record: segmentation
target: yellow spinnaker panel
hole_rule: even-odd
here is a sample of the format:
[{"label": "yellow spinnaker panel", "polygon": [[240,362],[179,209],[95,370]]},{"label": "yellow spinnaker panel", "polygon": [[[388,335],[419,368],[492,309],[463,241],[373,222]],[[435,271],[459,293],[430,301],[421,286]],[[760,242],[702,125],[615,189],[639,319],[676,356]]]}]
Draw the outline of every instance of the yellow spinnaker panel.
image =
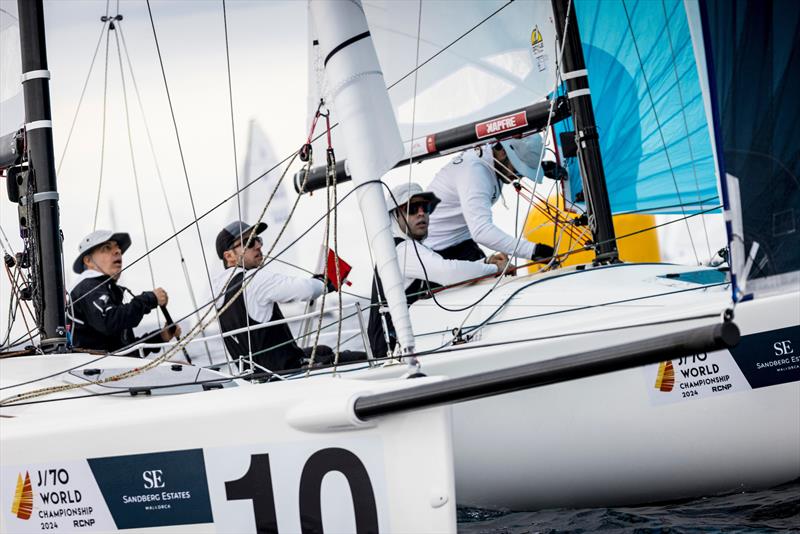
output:
[{"label": "yellow spinnaker panel", "polygon": [[[654,228],[656,216],[644,214],[613,215],[613,221],[620,259],[626,262],[661,262],[657,232]],[[554,223],[534,207],[529,214],[524,228],[526,237],[529,241],[545,243],[554,246],[554,236],[556,240],[561,232],[561,221],[554,234]],[[581,247],[564,232],[557,250],[560,255],[570,251],[574,252],[562,261],[562,266],[591,263],[594,258],[594,251],[579,251]],[[551,206],[557,205],[563,211],[563,201],[559,195],[552,195],[549,200]],[[591,238],[588,227],[572,227],[574,234],[582,234],[585,230],[584,238]],[[562,211],[558,214],[560,219],[575,219],[578,215],[566,214]],[[653,229],[627,237],[622,237],[645,229]],[[538,266],[531,266],[530,272],[538,271]]]}]

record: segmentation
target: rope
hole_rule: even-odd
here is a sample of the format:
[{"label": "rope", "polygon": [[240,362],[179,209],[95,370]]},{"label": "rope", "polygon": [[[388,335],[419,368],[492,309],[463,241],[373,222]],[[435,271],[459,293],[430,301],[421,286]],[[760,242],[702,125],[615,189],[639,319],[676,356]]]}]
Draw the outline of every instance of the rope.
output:
[{"label": "rope", "polygon": [[[173,213],[165,187],[164,182],[146,115],[127,46],[121,21],[117,21],[117,30],[120,36],[127,64],[138,105],[142,118],[150,150],[153,160],[161,192],[167,211],[176,246],[179,256],[184,278],[189,294],[192,305],[194,310],[198,310],[196,296],[188,270],[187,265],[177,233]],[[212,363],[211,354],[208,344],[204,344],[209,363]],[[196,315],[199,321],[199,312]]]},{"label": "rope", "polygon": [[[121,48],[119,41],[119,35],[115,31],[115,38],[119,64],[122,87],[128,142],[131,160],[131,164],[136,193],[137,203],[141,227],[144,241],[148,267],[151,280],[151,284],[153,288],[157,287],[155,280],[154,272],[151,259],[149,252],[149,244],[142,203],[139,179],[135,161],[135,157],[130,120],[130,116],[127,95],[127,86],[124,73]],[[160,313],[157,311],[156,315],[159,328],[161,327]]]},{"label": "rope", "polygon": [[[230,307],[254,278],[243,280],[242,286],[231,299],[218,310],[213,305],[203,316],[204,321],[213,311],[217,311],[211,319],[206,322],[201,321],[192,328],[177,344],[160,356],[151,360],[143,366],[131,369],[126,371],[84,384],[71,384],[47,387],[19,394],[0,400],[0,406],[12,404],[17,402],[57,393],[64,392],[93,385],[100,385],[132,377],[143,373],[157,366],[166,361],[179,351],[184,349],[188,342],[208,326]],[[263,209],[256,225],[250,233],[246,245],[249,245],[255,234],[255,230],[258,224],[263,218],[269,206],[289,167],[288,165]],[[293,215],[300,198],[298,194],[290,213],[279,233],[278,237],[269,252],[270,254],[281,235],[287,226]],[[231,270],[230,276],[224,286],[220,296],[224,295],[227,286],[236,274],[236,270]],[[309,173],[307,167],[306,178]],[[214,298],[214,302],[220,297]]]},{"label": "rope", "polygon": [[106,137],[107,94],[108,78],[108,70],[109,50],[111,26],[110,20],[106,32],[105,62],[104,71],[103,100],[102,126],[101,139],[101,147],[99,173],[98,183],[92,231],[96,231],[99,208],[100,198],[102,187]]},{"label": "rope", "polygon": [[164,65],[150,4],[150,0],[146,0],[148,12],[157,52],[162,76],[168,101],[171,117],[176,137],[184,177],[188,192],[198,239],[209,286],[210,291],[213,295],[213,287],[202,237],[199,225],[196,209],[181,142],[170,93],[165,71]]},{"label": "rope", "polygon": [[102,39],[104,32],[106,32],[106,27],[109,20],[104,20],[101,29],[93,56],[89,68],[69,130],[67,138],[56,171],[56,176],[60,175],[60,171],[72,137],[73,132],[77,119],[93,69]]},{"label": "rope", "polygon": [[[223,21],[226,59],[226,68],[229,96],[229,102],[230,120],[233,154],[233,161],[235,184],[235,190],[239,191],[239,176],[237,160],[237,149],[235,125],[232,86],[232,78],[230,64],[230,60],[228,30],[227,18],[226,1],[222,0]],[[250,324],[250,318],[249,311],[247,307],[247,296],[244,292],[243,299],[245,309],[246,323],[248,327],[247,336],[249,363],[252,369],[253,364],[252,355],[252,342],[249,328]],[[241,196],[236,194],[238,220],[242,221]],[[244,254],[241,257],[241,268],[244,269]]]},{"label": "rope", "polygon": [[[184,226],[162,241],[151,250],[151,253],[182,233],[186,230],[200,221],[251,186],[294,157],[296,153],[288,155],[268,169],[247,183],[234,193],[226,197],[198,216],[195,215],[194,219]],[[449,48],[511,4],[515,0],[509,0],[508,2],[483,19],[435,54],[419,65],[419,69]],[[388,90],[394,87],[416,71],[416,69],[411,71],[386,88]],[[123,271],[131,267],[140,261],[144,256],[140,256],[132,261]],[[335,122],[330,129],[332,130],[339,124]],[[315,141],[325,134],[321,134],[313,139]],[[150,13],[151,25],[153,25],[152,18],[152,13]],[[91,293],[91,291],[80,298],[84,298]],[[353,189],[345,195],[349,196]],[[297,243],[296,239],[292,244]],[[148,10],[150,8],[148,0]],[[288,246],[284,250],[288,250]],[[158,50],[158,43],[156,43]]]},{"label": "rope", "polygon": [[420,64],[416,68],[399,79],[387,87],[387,90],[391,89],[403,81],[412,74],[430,62],[462,39],[510,5],[515,0],[510,0],[504,4],[456,38],[447,45]]},{"label": "rope", "polygon": [[[633,31],[630,17],[625,0],[622,0],[622,4],[625,14],[629,30],[640,67],[648,96],[664,151],[667,162],[679,201],[681,205],[682,215],[686,214],[672,163],[669,154],[660,121],[658,115],[648,79],[645,72],[637,41]],[[697,264],[701,265],[688,221],[686,221],[686,228]]]},{"label": "rope", "polygon": [[[719,314],[707,314],[690,317],[663,320],[652,322],[590,330],[583,330],[550,335],[501,341],[476,345],[463,344],[454,346],[444,346],[434,349],[418,352],[412,355],[416,357],[462,352],[462,351],[479,349],[548,340],[584,335],[610,332],[669,324],[719,317]],[[287,379],[303,378],[297,373],[299,369],[286,371]],[[354,372],[369,369],[370,366],[354,367],[341,372]],[[386,361],[391,361],[392,357],[376,357],[371,363]],[[315,377],[327,373],[327,371],[320,370],[320,372],[315,372]],[[250,378],[260,378],[258,375]]]},{"label": "rope", "polygon": [[[331,180],[331,173],[330,160],[326,170],[326,195],[327,209],[325,215],[324,246],[323,279],[323,292],[321,296],[320,313],[315,337],[309,363],[309,372],[314,365],[322,324],[323,316],[322,312],[325,308],[325,303],[327,294],[328,274],[328,268],[327,255],[329,248],[331,202],[330,190]],[[321,116],[320,109],[318,109],[312,127],[312,131],[318,117]],[[308,162],[312,163],[312,152],[309,152],[309,157]],[[328,150],[331,151],[330,137],[328,137]],[[330,124],[328,121],[327,134],[330,135]],[[320,108],[324,105],[321,100]],[[330,159],[330,151],[327,158]],[[307,168],[310,169],[310,164]]]},{"label": "rope", "polygon": [[[695,183],[698,201],[700,202],[700,209],[704,207],[701,197],[699,184],[692,145],[686,114],[686,108],[676,64],[675,59],[676,55],[673,46],[672,36],[669,26],[669,21],[664,0],[661,1],[662,9],[666,23],[665,25],[671,54],[671,61],[676,81],[681,108],[681,114],[683,121],[684,131],[686,135],[693,175]],[[710,240],[706,223],[705,217],[701,217],[706,243],[709,262],[713,256],[710,247]]]}]

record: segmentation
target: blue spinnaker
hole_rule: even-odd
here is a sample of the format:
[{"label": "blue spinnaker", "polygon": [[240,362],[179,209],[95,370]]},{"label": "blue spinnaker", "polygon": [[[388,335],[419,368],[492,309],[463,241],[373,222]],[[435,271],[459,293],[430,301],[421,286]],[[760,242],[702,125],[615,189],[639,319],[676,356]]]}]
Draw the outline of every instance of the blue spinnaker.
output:
[{"label": "blue spinnaker", "polygon": [[[685,12],[681,0],[576,0],[577,21],[580,29],[611,207],[614,213],[638,211],[650,213],[695,213],[719,206],[712,152],[693,50]],[[572,196],[583,189],[576,157],[567,160]],[[556,133],[572,128],[572,122],[557,124]]]}]

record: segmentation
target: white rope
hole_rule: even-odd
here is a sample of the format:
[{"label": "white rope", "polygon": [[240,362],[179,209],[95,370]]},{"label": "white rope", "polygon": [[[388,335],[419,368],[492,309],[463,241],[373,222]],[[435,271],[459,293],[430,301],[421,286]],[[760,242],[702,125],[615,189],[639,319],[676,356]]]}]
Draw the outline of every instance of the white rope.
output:
[{"label": "white rope", "polygon": [[[199,308],[180,241],[173,214],[167,193],[149,126],[130,57],[127,46],[121,21],[117,21],[117,31],[119,32],[125,57],[144,127],[160,188],[163,201],[164,201],[179,257],[185,281],[196,317],[200,318]],[[212,362],[210,348],[206,343],[205,349],[210,365]]]},{"label": "white rope", "polygon": [[[232,150],[235,184],[238,220],[242,222],[241,194],[239,191],[239,176],[237,156],[237,149],[235,125],[235,119],[233,103],[232,80],[230,65],[230,61],[227,18],[226,1],[222,0],[222,5],[226,60],[226,69],[229,94],[229,105],[232,141]],[[249,327],[247,333],[248,360],[252,370],[253,364],[252,341]],[[247,300],[247,294],[245,290],[242,297],[245,309],[246,325],[250,327],[250,317]],[[242,254],[240,257],[240,266],[244,271],[244,255],[247,249],[242,248]],[[249,142],[252,143],[252,122]],[[241,233],[243,229],[238,230]],[[241,242],[241,235],[239,238]]]},{"label": "white rope", "polygon": [[[128,102],[127,95],[127,86],[124,72],[121,49],[119,41],[119,35],[115,31],[115,39],[119,64],[122,88],[125,115],[129,149],[131,161],[131,165],[135,186],[138,210],[145,248],[148,267],[151,280],[151,284],[154,289],[156,285],[152,261],[150,255],[150,250],[141,196],[140,185],[135,160]],[[156,312],[157,322],[160,329],[162,324],[160,313]]]},{"label": "white rope", "polygon": [[[692,169],[700,209],[701,211],[705,208],[700,190],[699,183],[691,139],[689,132],[688,121],[686,115],[686,108],[680,82],[680,80],[675,59],[675,55],[668,17],[664,0],[662,0],[662,10],[664,14],[666,31],[668,40],[670,46],[672,65],[681,106],[681,114],[683,121],[684,131],[686,135],[687,142]],[[710,247],[710,240],[706,223],[705,214],[700,216],[705,236],[708,258],[709,262],[713,256]]]},{"label": "white rope", "polygon": [[102,187],[104,164],[106,133],[107,97],[108,73],[109,48],[110,40],[110,23],[106,30],[105,66],[104,71],[103,102],[101,141],[99,175],[92,231],[96,231],[99,210],[99,206]]}]

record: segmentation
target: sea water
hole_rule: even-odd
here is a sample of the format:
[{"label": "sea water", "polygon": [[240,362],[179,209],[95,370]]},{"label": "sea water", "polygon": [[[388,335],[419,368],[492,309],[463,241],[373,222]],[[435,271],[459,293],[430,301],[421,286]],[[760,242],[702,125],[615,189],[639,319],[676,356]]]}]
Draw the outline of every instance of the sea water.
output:
[{"label": "sea water", "polygon": [[555,509],[532,512],[501,512],[467,508],[458,508],[458,532],[463,533],[505,533],[509,534],[575,532],[607,532],[630,533],[648,532],[671,533],[712,532],[800,532],[800,479],[775,488],[753,492],[739,492],[716,496],[646,506],[579,509]]}]

